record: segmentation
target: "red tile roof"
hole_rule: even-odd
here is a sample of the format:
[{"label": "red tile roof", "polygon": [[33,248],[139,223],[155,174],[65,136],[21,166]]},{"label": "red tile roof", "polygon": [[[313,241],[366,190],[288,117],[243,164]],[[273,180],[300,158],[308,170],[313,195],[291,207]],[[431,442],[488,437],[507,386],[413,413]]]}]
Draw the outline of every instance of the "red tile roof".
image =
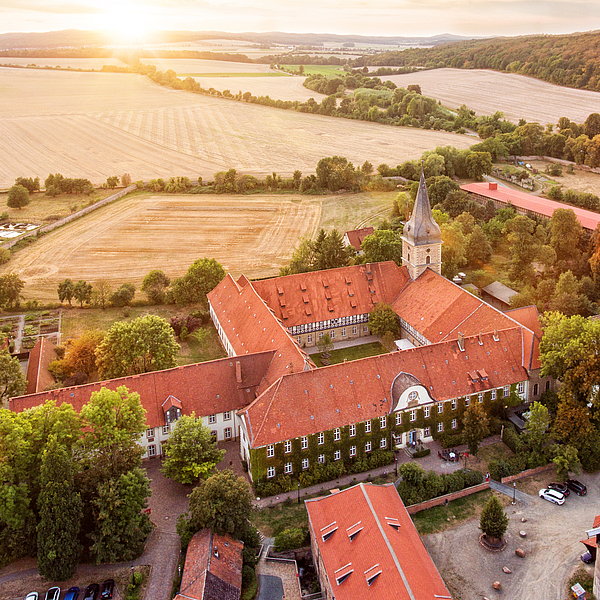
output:
[{"label": "red tile roof", "polygon": [[[401,373],[411,374],[424,386],[435,401],[444,401],[527,380],[527,374],[522,365],[522,328],[516,327],[498,332],[498,342],[492,333],[479,336],[464,339],[465,352],[461,352],[456,341],[447,341],[284,376],[239,413],[245,421],[250,440],[250,446],[255,448],[321,432],[386,415],[393,411],[397,398],[392,396],[392,387],[397,376]],[[488,380],[474,382],[468,373],[485,371]],[[293,418],[290,418],[290,409],[293,405]]]},{"label": "red tile roof", "polygon": [[486,182],[482,183],[473,183],[461,186],[462,190],[483,196],[499,202],[510,203],[518,209],[537,213],[551,218],[555,210],[560,208],[573,210],[583,228],[594,231],[600,222],[600,214],[576,207],[560,203],[549,199],[543,198],[492,183]]},{"label": "red tile roof", "polygon": [[538,311],[536,306],[529,306],[507,311],[506,314],[522,325],[531,333],[523,339],[525,343],[524,347],[528,355],[528,359],[525,366],[529,369],[541,369],[541,364],[539,347],[543,334],[540,323]]},{"label": "red tile roof", "polygon": [[42,391],[54,382],[54,379],[48,370],[49,364],[57,358],[55,353],[54,346],[47,338],[42,337],[30,352],[27,370],[27,383],[26,394],[32,394]]},{"label": "red tile roof", "polygon": [[254,289],[287,328],[297,325],[329,320],[347,316],[370,313],[375,303],[391,303],[400,293],[410,278],[406,267],[399,267],[391,261],[292,275],[253,282]]},{"label": "red tile roof", "polygon": [[[274,357],[273,350],[247,356],[229,358],[178,367],[171,369],[126,377],[13,398],[9,403],[11,410],[18,412],[42,404],[48,400],[55,400],[57,404],[70,403],[78,412],[88,402],[92,393],[104,387],[114,390],[123,385],[131,391],[139,392],[142,405],[146,411],[146,423],[149,428],[165,425],[163,403],[171,396],[181,403],[182,413],[188,415],[194,412],[198,416],[205,416],[226,411],[234,411],[248,404],[255,398],[255,394]],[[239,384],[236,379],[236,362],[241,364],[242,379]]]},{"label": "red tile roof", "polygon": [[350,245],[354,247],[358,251],[360,251],[362,243],[365,237],[374,233],[374,227],[366,227],[359,229],[345,232],[344,236],[347,236],[348,241]]},{"label": "red tile roof", "polygon": [[315,367],[307,353],[302,350],[277,317],[257,292],[253,284],[243,277],[236,282],[228,274],[208,296],[209,302],[227,339],[231,345],[236,355],[240,356],[266,350],[275,350],[272,362],[259,391],[262,391],[284,374]]},{"label": "red tile roof", "polygon": [[416,280],[409,281],[405,288],[392,304],[393,309],[405,321],[432,343],[457,338],[459,332],[467,336],[475,335],[479,333],[514,327],[516,323],[501,312],[430,269],[426,269]]},{"label": "red tile roof", "polygon": [[176,596],[176,600],[190,599],[195,600],[238,600],[241,594],[242,576],[242,560],[243,542],[232,539],[229,535],[223,536],[211,533],[207,528],[195,533],[188,546],[179,594]]},{"label": "red tile roof", "polygon": [[[450,594],[421,540],[393,484],[378,486],[362,483],[335,494],[306,501],[311,535],[318,547],[327,576],[336,600],[355,600],[359,599],[396,600],[451,598]],[[348,577],[338,584],[337,579],[349,573]],[[322,535],[334,531],[324,541]]]}]

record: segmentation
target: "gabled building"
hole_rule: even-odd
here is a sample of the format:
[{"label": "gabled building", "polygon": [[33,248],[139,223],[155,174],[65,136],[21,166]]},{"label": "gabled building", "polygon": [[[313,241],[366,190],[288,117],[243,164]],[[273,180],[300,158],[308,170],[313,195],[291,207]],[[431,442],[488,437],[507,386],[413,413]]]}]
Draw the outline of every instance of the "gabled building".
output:
[{"label": "gabled building", "polygon": [[367,236],[374,233],[374,227],[365,227],[358,229],[345,232],[342,238],[342,243],[346,246],[352,246],[356,251],[359,256],[365,254],[361,247],[364,240]]},{"label": "gabled building", "polygon": [[450,594],[421,540],[416,529],[393,484],[382,486],[361,483],[328,496],[306,500],[313,558],[324,598],[328,600],[401,600],[452,599]]},{"label": "gabled building", "polygon": [[179,593],[174,600],[240,600],[242,583],[243,550],[244,544],[228,535],[223,536],[214,534],[209,529],[203,529],[194,534],[188,546]]}]

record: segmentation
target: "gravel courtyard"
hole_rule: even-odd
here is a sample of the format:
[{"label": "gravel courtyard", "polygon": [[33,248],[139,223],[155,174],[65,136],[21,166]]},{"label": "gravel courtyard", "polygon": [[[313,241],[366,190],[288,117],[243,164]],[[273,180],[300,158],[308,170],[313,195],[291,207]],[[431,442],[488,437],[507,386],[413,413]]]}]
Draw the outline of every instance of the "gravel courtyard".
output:
[{"label": "gravel courtyard", "polygon": [[[514,506],[508,504],[506,511],[510,519],[507,535],[507,547],[503,552],[491,553],[479,545],[479,520],[475,519],[455,528],[422,538],[426,547],[456,600],[481,600],[485,598],[503,598],[507,600],[564,600],[567,596],[564,584],[576,568],[583,564],[579,558],[585,547],[579,542],[586,537],[585,530],[591,529],[595,515],[600,514],[600,473],[590,475],[583,474],[577,478],[588,486],[588,495],[581,498],[572,493],[563,506],[556,506],[533,495],[527,504],[519,502]],[[521,559],[514,554],[517,547],[525,549],[526,557]],[[502,588],[499,592],[492,588],[493,581],[501,581]],[[525,531],[528,536],[524,539],[519,537],[519,531]],[[513,573],[505,574],[502,569],[506,565]],[[528,519],[524,524],[522,518]]]}]

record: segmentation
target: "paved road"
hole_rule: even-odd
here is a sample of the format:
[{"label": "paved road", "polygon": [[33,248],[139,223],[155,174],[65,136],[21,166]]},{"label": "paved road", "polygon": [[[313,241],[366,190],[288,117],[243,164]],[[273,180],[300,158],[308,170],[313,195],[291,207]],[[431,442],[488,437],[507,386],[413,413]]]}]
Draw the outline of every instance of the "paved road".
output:
[{"label": "paved road", "polygon": [[515,488],[514,486],[510,485],[503,484],[494,480],[490,479],[489,484],[492,489],[509,497],[512,499],[514,497],[516,500],[525,504],[530,504],[535,498],[532,496]]}]

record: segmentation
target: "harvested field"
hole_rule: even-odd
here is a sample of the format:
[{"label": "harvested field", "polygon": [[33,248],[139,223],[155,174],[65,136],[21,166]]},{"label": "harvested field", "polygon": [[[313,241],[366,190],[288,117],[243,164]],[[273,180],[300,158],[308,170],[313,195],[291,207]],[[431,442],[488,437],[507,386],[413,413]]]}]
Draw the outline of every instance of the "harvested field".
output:
[{"label": "harvested field", "polygon": [[[262,176],[273,171],[289,175],[297,168],[306,174],[313,172],[319,159],[325,156],[341,155],[359,165],[367,159],[375,165],[383,163],[394,165],[420,156],[423,151],[443,144],[467,149],[476,139],[446,132],[395,127],[308,114],[215,98],[164,88],[139,75],[0,68],[0,85],[3,101],[0,105],[0,137],[3,141],[3,156],[0,162],[0,189],[10,187],[18,176],[38,176],[43,180],[51,172],[61,172],[64,176],[89,178],[95,184],[104,183],[107,177],[128,172],[134,180],[177,175],[210,178],[215,172],[233,167],[239,171]],[[295,82],[296,78],[264,78],[269,82],[281,80]]]},{"label": "harvested field", "polygon": [[273,72],[268,64],[260,64],[198,59],[168,59],[152,57],[144,57],[139,60],[145,64],[151,64],[156,66],[158,70],[165,72],[170,68],[180,76],[185,76],[186,74],[233,73],[266,73]]},{"label": "harvested field", "polygon": [[274,274],[287,262],[299,238],[313,234],[319,222],[321,206],[309,198],[297,196],[229,196],[203,195],[169,196],[137,195],[105,207],[45,236],[29,247],[17,253],[0,271],[16,271],[26,283],[25,295],[49,301],[56,300],[56,285],[66,278],[91,282],[104,279],[115,285],[131,281],[139,289],[144,276],[152,269],[163,269],[170,277],[181,276],[193,261],[204,256],[216,258],[228,272],[256,277]]},{"label": "harvested field", "polygon": [[400,87],[406,87],[411,84],[420,84],[423,94],[439,100],[448,108],[457,108],[465,104],[479,115],[490,115],[498,111],[503,112],[506,119],[516,123],[521,118],[545,125],[549,123],[556,124],[559,118],[563,116],[582,124],[590,113],[598,112],[600,105],[600,93],[558,86],[520,75],[503,73],[487,70],[470,70],[444,68],[401,75],[385,76],[381,79],[393,81]]},{"label": "harvested field", "polygon": [[54,67],[92,70],[90,69],[101,70],[103,65],[113,65],[123,67],[128,65],[117,58],[48,58],[30,57],[26,58],[16,57],[0,57],[0,65],[8,64],[25,66],[32,65],[40,67]]},{"label": "harvested field", "polygon": [[196,81],[205,89],[214,88],[219,91],[230,90],[234,95],[239,91],[248,92],[256,96],[268,96],[274,99],[304,102],[313,97],[318,103],[326,96],[303,86],[304,77],[297,77],[281,74],[277,77],[226,77],[209,76],[195,77]]},{"label": "harvested field", "polygon": [[[546,189],[554,185],[562,186],[563,190],[573,189],[582,192],[591,193],[600,196],[600,174],[592,172],[583,168],[576,166],[573,174],[567,173],[567,168],[562,166],[563,176],[546,176],[557,183],[553,184],[551,183],[547,184]],[[528,161],[531,166],[537,169],[542,174],[551,163],[546,161]]]}]

